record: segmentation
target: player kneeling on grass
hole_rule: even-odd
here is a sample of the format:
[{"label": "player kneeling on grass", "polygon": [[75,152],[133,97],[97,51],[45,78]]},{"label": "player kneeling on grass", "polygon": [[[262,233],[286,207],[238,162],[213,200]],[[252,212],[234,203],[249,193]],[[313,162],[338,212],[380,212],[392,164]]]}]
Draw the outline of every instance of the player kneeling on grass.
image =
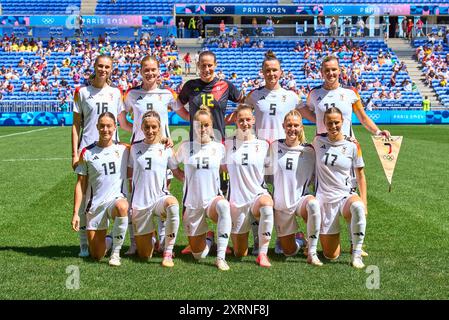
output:
[{"label": "player kneeling on grass", "polygon": [[[341,213],[345,219],[351,226],[351,237],[354,248],[352,252],[351,265],[359,269],[364,267],[361,255],[366,226],[367,189],[363,167],[364,163],[359,145],[342,134],[343,116],[339,108],[331,107],[324,112],[324,120],[327,132],[316,136],[313,143],[316,154],[316,170],[317,186],[316,197],[320,205],[322,218],[320,236],[324,256],[332,260],[337,258],[340,254],[340,232],[339,217]],[[351,170],[355,171],[356,181],[352,178]],[[359,188],[360,196],[356,194],[356,187]]]},{"label": "player kneeling on grass", "polygon": [[110,218],[114,220],[112,235],[112,252],[109,262],[110,266],[120,266],[120,250],[124,241],[128,222],[128,203],[124,195],[121,191],[126,180],[126,172],[128,156],[128,148],[124,145],[112,141],[116,130],[116,123],[115,116],[108,111],[99,116],[97,124],[99,135],[99,140],[82,150],[76,171],[78,178],[75,188],[74,207],[72,222],[72,229],[79,232],[80,219],[78,213],[83,197],[86,196],[86,215],[87,221],[86,227],[90,253],[91,257],[99,261],[106,255],[106,235]]},{"label": "player kneeling on grass", "polygon": [[[138,256],[145,259],[151,258],[154,249],[153,236],[156,228],[153,219],[155,216],[164,218],[166,222],[166,231],[164,251],[162,263],[163,267],[173,267],[173,250],[179,226],[179,205],[177,199],[169,193],[167,186],[167,179],[166,170],[169,160],[175,156],[172,148],[166,148],[165,144],[162,140],[161,129],[161,122],[159,114],[154,111],[147,111],[142,117],[142,122],[141,127],[144,134],[144,139],[133,143],[130,150],[130,155],[128,165],[128,178],[133,180],[131,188],[132,192],[132,222],[135,238]],[[177,177],[182,180],[183,176]]]},{"label": "player kneeling on grass", "polygon": [[275,226],[283,253],[287,256],[295,256],[302,246],[299,242],[297,216],[302,217],[307,224],[307,233],[308,241],[307,262],[316,266],[323,266],[316,253],[321,220],[320,210],[318,202],[313,195],[308,194],[315,170],[315,152],[311,145],[307,144],[300,114],[296,109],[286,113],[283,124],[286,138],[275,141],[271,146],[270,153],[270,162],[272,166],[274,194]]},{"label": "player kneeling on grass", "polygon": [[229,202],[224,198],[220,189],[220,169],[225,159],[225,148],[221,143],[212,141],[213,131],[213,122],[211,113],[207,107],[202,106],[194,115],[193,130],[193,141],[184,142],[180,145],[173,162],[169,160],[169,167],[176,176],[182,174],[179,165],[184,164],[185,177],[183,202],[184,208],[183,221],[184,229],[187,234],[192,254],[197,260],[207,257],[214,240],[214,235],[212,231],[207,232],[208,228],[206,217],[217,223],[217,257],[215,263],[219,270],[228,271],[229,267],[225,259],[226,249],[231,231],[231,219]]},{"label": "player kneeling on grass", "polygon": [[231,235],[234,247],[234,254],[238,257],[246,256],[248,251],[248,237],[251,226],[251,214],[258,222],[259,253],[256,262],[263,267],[272,267],[267,255],[273,227],[273,201],[265,185],[264,178],[269,146],[267,141],[257,139],[252,131],[255,121],[252,105],[240,104],[236,111],[236,122],[237,128],[236,135],[226,141],[226,168],[230,177],[230,187],[228,191],[228,196],[231,206],[232,228]]}]

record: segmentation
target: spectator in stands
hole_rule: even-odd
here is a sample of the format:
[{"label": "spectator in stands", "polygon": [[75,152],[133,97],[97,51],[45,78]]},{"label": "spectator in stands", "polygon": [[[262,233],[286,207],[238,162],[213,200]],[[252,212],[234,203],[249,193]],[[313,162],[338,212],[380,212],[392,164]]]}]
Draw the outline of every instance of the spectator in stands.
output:
[{"label": "spectator in stands", "polygon": [[26,81],[22,81],[22,83],[20,91],[23,92],[29,92],[30,88],[28,84],[27,85]]},{"label": "spectator in stands", "polygon": [[198,33],[198,37],[201,38],[203,37],[204,30],[203,30],[204,28],[204,24],[203,20],[201,16],[198,16],[197,21],[197,27]]},{"label": "spectator in stands", "polygon": [[252,19],[252,35],[254,36],[258,36],[259,32],[258,23],[257,24],[257,19],[258,18],[254,17]]},{"label": "spectator in stands", "polygon": [[415,25],[416,31],[416,35],[417,37],[424,36],[423,30],[423,26],[424,24],[422,20],[422,17],[421,17],[416,21]]},{"label": "spectator in stands", "polygon": [[380,99],[380,95],[378,90],[376,87],[371,96],[372,99]]},{"label": "spectator in stands", "polygon": [[226,31],[226,27],[224,21],[225,20],[221,20],[220,24],[219,25],[219,33],[220,37],[224,37],[226,34],[225,29]]},{"label": "spectator in stands", "polygon": [[14,91],[14,86],[9,80],[8,83],[6,86],[6,92],[11,93],[15,92]]},{"label": "spectator in stands", "polygon": [[357,30],[357,35],[360,36],[364,36],[365,30],[365,24],[362,17],[358,17],[357,24],[356,22]]},{"label": "spectator in stands", "polygon": [[385,88],[382,88],[382,90],[379,96],[380,99],[388,99],[388,93]]},{"label": "spectator in stands", "polygon": [[406,17],[402,20],[401,24],[402,32],[404,38],[407,38],[407,18]]},{"label": "spectator in stands", "polygon": [[260,38],[257,42],[257,47],[260,48],[264,48],[264,42],[262,38]]},{"label": "spectator in stands", "polygon": [[191,70],[191,59],[190,52],[188,52],[184,55],[183,60],[185,64],[185,75],[190,74]]},{"label": "spectator in stands", "polygon": [[414,25],[412,19],[410,19],[412,18],[408,19],[407,26],[407,39],[411,41],[413,36],[413,29]]},{"label": "spectator in stands", "polygon": [[394,99],[402,99],[402,95],[399,88],[397,88],[395,93],[394,94]]},{"label": "spectator in stands", "polygon": [[335,17],[332,17],[330,24],[330,35],[333,36],[337,36],[338,25],[336,20]]},{"label": "spectator in stands", "polygon": [[344,22],[342,23],[344,24],[345,36],[347,37],[351,35],[351,22],[349,18],[346,18]]}]

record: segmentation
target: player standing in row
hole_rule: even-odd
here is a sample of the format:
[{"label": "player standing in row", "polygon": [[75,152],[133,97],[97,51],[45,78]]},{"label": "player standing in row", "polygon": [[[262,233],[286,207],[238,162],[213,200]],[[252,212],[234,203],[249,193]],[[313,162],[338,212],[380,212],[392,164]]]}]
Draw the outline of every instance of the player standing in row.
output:
[{"label": "player standing in row", "polygon": [[338,58],[334,56],[328,56],[323,59],[321,66],[321,73],[324,80],[324,84],[311,90],[307,98],[306,105],[299,109],[303,117],[315,123],[317,127],[316,130],[317,134],[326,133],[326,128],[324,124],[324,112],[331,107],[335,107],[341,110],[344,120],[342,130],[343,134],[349,137],[355,136],[352,129],[352,113],[354,112],[361,123],[370,133],[377,135],[383,135],[388,138],[391,136],[389,131],[385,130],[380,130],[378,127],[365,112],[363,106],[360,96],[355,88],[349,87],[341,86],[340,81],[340,77],[341,71]]},{"label": "player standing in row", "polygon": [[[353,245],[351,264],[356,268],[363,268],[362,249],[366,226],[367,190],[363,167],[364,163],[359,145],[343,134],[344,118],[342,112],[337,108],[331,107],[324,112],[324,123],[326,127],[327,133],[316,136],[313,143],[316,154],[316,197],[319,203],[322,218],[320,236],[324,257],[333,260],[338,258],[340,254],[340,234],[339,216],[342,215],[350,226],[350,235]],[[360,196],[354,192],[358,186]],[[356,175],[356,182],[353,177],[352,170]]]},{"label": "player standing in row", "polygon": [[237,128],[236,135],[226,141],[226,166],[230,179],[230,186],[228,192],[228,199],[231,205],[232,229],[231,234],[235,257],[242,257],[247,255],[248,247],[248,235],[251,228],[251,217],[259,221],[258,235],[259,239],[259,253],[256,262],[263,267],[272,267],[267,255],[273,227],[273,201],[265,185],[264,179],[266,174],[265,169],[269,148],[268,141],[257,139],[253,131],[255,120],[252,105],[240,104],[235,111]]},{"label": "player standing in row", "polygon": [[86,195],[86,191],[89,189],[87,205],[85,209],[87,235],[90,254],[95,260],[100,260],[106,255],[106,235],[109,224],[109,219],[114,219],[113,232],[112,252],[109,262],[110,266],[120,266],[120,252],[125,236],[128,224],[128,203],[122,191],[126,182],[126,178],[128,155],[128,148],[114,141],[115,132],[117,128],[115,116],[110,112],[106,112],[99,115],[97,125],[99,136],[98,141],[82,149],[76,169],[78,179],[75,187],[74,206],[72,221],[72,229],[79,232],[80,226],[80,216],[81,204]]},{"label": "player standing in row", "polygon": [[[342,113],[344,121],[343,120],[342,134],[350,137],[354,137],[354,133],[352,127],[352,113],[354,112],[361,123],[370,133],[377,135],[382,135],[388,138],[392,135],[388,130],[380,130],[376,124],[372,120],[365,112],[359,94],[355,88],[341,86],[340,81],[340,77],[341,71],[338,58],[334,56],[328,56],[323,59],[321,66],[321,73],[324,80],[324,84],[313,89],[308,95],[306,105],[300,109],[302,116],[310,121],[315,122],[317,127],[316,130],[317,134],[326,133],[326,128],[324,124],[324,115],[326,110],[332,107],[338,108]],[[362,250],[362,255],[367,256],[368,254]]]},{"label": "player standing in row", "polygon": [[[216,55],[211,51],[202,51],[199,56],[199,61],[197,67],[199,71],[200,78],[187,81],[183,87],[178,97],[178,108],[177,112],[184,120],[190,120],[190,140],[193,141],[193,117],[202,105],[208,107],[213,117],[213,127],[214,131],[213,136],[216,142],[223,142],[225,138],[225,116],[229,100],[235,102],[240,102],[243,98],[242,92],[237,89],[234,84],[229,81],[219,79],[216,75],[215,70],[217,66]],[[228,187],[228,178],[225,171],[220,177],[220,188],[225,195]],[[189,247],[186,247],[181,253],[190,253]],[[184,107],[187,103],[189,106],[188,110]]]},{"label": "player standing in row", "polygon": [[[251,91],[245,99],[246,103],[254,107],[256,123],[255,127],[257,137],[266,140],[270,143],[276,140],[285,138],[285,133],[282,127],[283,119],[288,112],[296,108],[300,108],[302,102],[297,94],[294,91],[283,89],[279,82],[283,73],[280,61],[272,51],[268,50],[265,55],[265,58],[262,64],[262,71],[265,82],[265,86]],[[256,235],[258,227],[257,221],[253,221],[253,232],[255,248],[257,248],[258,239]],[[258,255],[257,249],[252,255]]]},{"label": "player standing in row", "polygon": [[[154,111],[158,113],[160,117],[161,127],[161,133],[162,137],[170,138],[169,122],[168,117],[168,109],[177,110],[176,95],[171,89],[165,88],[159,88],[158,82],[160,78],[160,65],[158,60],[153,56],[145,56],[141,62],[141,68],[142,84],[137,87],[129,89],[124,96],[125,111],[133,114],[132,134],[131,143],[144,139],[144,133],[142,130],[142,117],[148,111]],[[131,244],[129,249],[125,254],[132,255],[136,253],[136,244],[134,238],[134,231],[131,227],[131,218],[130,221],[130,226],[128,231],[130,236]],[[165,234],[165,223],[159,219],[158,228],[159,245],[163,246]],[[172,176],[170,171],[168,171],[168,187]],[[131,125],[128,121],[130,127]]]},{"label": "player standing in row", "polygon": [[216,266],[223,271],[229,270],[229,266],[225,260],[225,256],[231,230],[231,219],[229,202],[224,198],[220,189],[220,170],[225,160],[225,149],[222,143],[213,141],[213,119],[209,108],[204,106],[200,108],[193,117],[193,141],[185,141],[180,146],[174,160],[169,165],[175,174],[180,176],[183,174],[179,166],[183,163],[185,175],[183,203],[184,207],[183,221],[184,229],[188,237],[192,255],[198,260],[206,257],[214,240],[214,235],[212,231],[208,232],[207,217],[217,224],[217,251]]},{"label": "player standing in row", "polygon": [[[96,58],[94,65],[94,73],[91,77],[91,83],[87,86],[81,86],[76,88],[74,96],[73,121],[72,132],[72,166],[75,170],[79,160],[79,155],[82,149],[97,141],[99,136],[96,125],[100,114],[107,112],[112,113],[118,120],[122,129],[129,131],[133,128],[126,123],[126,114],[123,108],[123,104],[121,91],[117,88],[110,86],[110,77],[112,70],[113,63],[111,57],[107,55],[101,55]],[[86,229],[86,218],[84,212],[85,202],[83,200],[80,206],[80,227],[79,231],[80,243],[80,257],[85,257],[89,256],[89,251],[87,246]],[[119,141],[117,129],[113,138],[115,141]]]},{"label": "player standing in row", "polygon": [[284,255],[293,256],[297,254],[301,248],[301,243],[296,242],[298,226],[296,217],[302,217],[307,225],[308,249],[307,262],[316,266],[323,266],[316,253],[320,229],[321,218],[319,204],[313,195],[309,194],[309,188],[315,173],[315,151],[311,145],[307,144],[300,114],[298,110],[292,110],[285,116],[283,125],[286,138],[276,141],[271,145],[270,156],[272,167],[274,192],[273,193],[275,208],[275,226]]},{"label": "player standing in row", "polygon": [[145,259],[151,258],[153,251],[153,247],[152,240],[155,229],[153,218],[164,216],[166,217],[166,228],[167,234],[165,238],[165,250],[163,256],[162,265],[165,267],[173,267],[173,250],[179,226],[179,205],[177,199],[169,193],[167,186],[167,177],[166,172],[168,161],[174,157],[174,153],[172,148],[166,148],[165,144],[161,144],[162,134],[162,130],[161,120],[157,112],[150,110],[143,114],[141,122],[141,129],[144,134],[144,139],[133,143],[131,147],[128,167],[128,178],[132,180],[132,195],[131,199],[132,211],[132,222],[138,256]]},{"label": "player standing in row", "polygon": [[301,101],[298,95],[294,91],[283,89],[279,82],[283,72],[280,62],[272,51],[268,50],[265,55],[265,58],[262,64],[262,70],[265,82],[265,86],[251,91],[245,99],[245,103],[254,106],[256,123],[255,127],[257,137],[271,142],[285,138],[285,133],[282,126],[285,115],[290,111],[301,106]]}]

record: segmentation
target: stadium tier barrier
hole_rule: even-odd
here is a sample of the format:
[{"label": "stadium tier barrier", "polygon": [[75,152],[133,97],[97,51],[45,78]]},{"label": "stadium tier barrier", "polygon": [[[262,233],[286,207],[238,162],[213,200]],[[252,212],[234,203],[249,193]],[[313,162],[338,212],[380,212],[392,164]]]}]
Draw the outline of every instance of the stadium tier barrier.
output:
[{"label": "stadium tier barrier", "polygon": [[[388,111],[380,110],[378,111],[366,111],[367,115],[371,118],[378,124],[449,124],[449,111],[433,111],[411,110],[390,110]],[[0,126],[61,126],[73,124],[73,113],[68,111],[56,112],[4,112],[0,111]],[[174,112],[169,112],[169,124],[174,126],[181,125],[188,125],[189,123],[182,119]],[[360,124],[359,120],[353,114],[353,124]],[[311,125],[312,123],[304,119],[304,124]]]}]

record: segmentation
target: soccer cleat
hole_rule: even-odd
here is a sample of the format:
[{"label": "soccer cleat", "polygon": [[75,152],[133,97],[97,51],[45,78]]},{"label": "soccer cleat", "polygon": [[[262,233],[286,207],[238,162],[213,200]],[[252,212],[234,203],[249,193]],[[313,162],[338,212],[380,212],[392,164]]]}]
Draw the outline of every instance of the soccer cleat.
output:
[{"label": "soccer cleat", "polygon": [[90,254],[89,253],[88,245],[81,245],[80,247],[80,251],[78,255],[78,256],[83,258],[85,257],[89,257]]},{"label": "soccer cleat", "polygon": [[[364,257],[368,257],[369,255],[367,252],[362,249],[361,250],[361,256]],[[350,251],[351,255],[353,252],[352,245],[351,243],[351,247]]]},{"label": "soccer cleat", "polygon": [[174,266],[173,257],[173,255],[172,254],[168,252],[164,252],[163,256],[162,265],[163,267],[167,267],[170,268]]},{"label": "soccer cleat", "polygon": [[215,263],[215,264],[220,271],[227,271],[231,269],[225,260],[220,258],[216,258]]},{"label": "soccer cleat", "polygon": [[190,246],[191,245],[187,245],[181,252],[181,254],[185,255],[187,254],[191,254],[192,252]]},{"label": "soccer cleat", "polygon": [[136,244],[134,241],[131,241],[131,244],[128,250],[125,254],[125,255],[129,256],[131,255],[135,255],[137,253],[137,249]]},{"label": "soccer cleat", "polygon": [[276,254],[283,254],[283,250],[281,246],[279,238],[277,238],[276,241],[275,246],[275,250],[274,250]]},{"label": "soccer cleat", "polygon": [[119,254],[115,253],[114,252],[111,256],[110,260],[109,261],[109,265],[112,266],[120,266],[121,264],[120,258]]},{"label": "soccer cleat", "polygon": [[354,254],[353,252],[351,260],[351,265],[355,268],[359,269],[363,269],[365,266],[362,260],[362,258],[360,254]]},{"label": "soccer cleat", "polygon": [[314,266],[323,266],[323,264],[318,257],[316,253],[312,253],[308,255],[307,259],[307,263],[308,263]]},{"label": "soccer cleat", "polygon": [[257,258],[256,261],[256,263],[260,265],[261,267],[265,267],[267,268],[271,267],[271,263],[270,263],[269,259],[265,253],[260,253]]}]

